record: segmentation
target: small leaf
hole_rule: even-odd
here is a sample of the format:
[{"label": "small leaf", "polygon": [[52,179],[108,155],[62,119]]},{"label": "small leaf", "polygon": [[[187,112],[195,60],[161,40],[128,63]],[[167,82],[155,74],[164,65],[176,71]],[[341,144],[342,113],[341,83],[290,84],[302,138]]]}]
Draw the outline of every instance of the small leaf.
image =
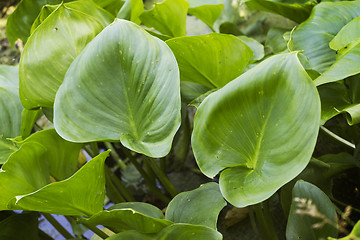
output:
[{"label": "small leaf", "polygon": [[329,47],[334,50],[339,50],[347,45],[352,42],[356,40],[360,39],[360,32],[357,30],[360,29],[360,17],[358,17],[353,19],[345,25],[329,43]]},{"label": "small leaf", "polygon": [[223,0],[186,0],[189,4],[189,8],[188,13],[198,18],[208,25],[211,29],[213,27],[214,23],[218,18],[223,10],[224,6]]},{"label": "small leaf", "polygon": [[112,229],[119,232],[121,231],[134,230],[143,233],[158,233],[164,228],[174,223],[165,220],[161,210],[157,209],[156,207],[145,203],[137,202],[135,203],[123,203],[117,204],[107,210],[102,211],[94,215],[90,218],[86,219],[82,219],[81,222],[88,223],[95,225],[103,225]]},{"label": "small leaf", "polygon": [[38,116],[41,111],[40,109],[34,110],[32,110],[24,109],[21,114],[21,119],[22,117],[21,124],[21,135],[22,139],[26,139],[31,133],[33,126]]},{"label": "small leaf", "polygon": [[183,224],[179,223],[178,224],[174,224],[164,229],[158,234],[158,238],[155,239],[160,240],[181,240],[185,239],[190,240],[220,240],[222,239],[222,235],[218,232],[217,231],[207,227],[203,226],[187,224]]},{"label": "small leaf", "polygon": [[282,186],[291,180],[303,170],[310,160],[317,138],[320,116],[320,103],[317,91],[301,64],[296,53],[274,55],[248,71],[219,90],[209,95],[199,107],[195,115],[192,139],[192,145],[195,157],[201,171],[208,177],[213,177],[220,171],[224,169],[220,176],[220,188],[225,199],[235,206],[243,207],[260,202],[268,198]]},{"label": "small leaf", "polygon": [[337,228],[335,207],[325,193],[324,193],[316,186],[304,181],[298,181],[293,188],[293,202],[292,202],[286,230],[286,240],[305,239],[313,240],[324,239],[328,237],[336,237],[338,233]]},{"label": "small leaf", "polygon": [[273,53],[279,53],[287,49],[287,45],[283,35],[290,30],[286,29],[271,27],[273,28],[270,28],[266,36],[266,38],[265,47],[269,48]]},{"label": "small leaf", "polygon": [[126,0],[125,4],[124,4],[120,10],[117,15],[117,18],[126,19],[124,20],[129,20],[136,23],[140,23],[140,21],[139,16],[143,13],[144,9],[143,1],[141,0]]},{"label": "small leaf", "polygon": [[244,42],[250,47],[254,54],[254,56],[249,60],[252,61],[257,61],[262,59],[265,55],[264,50],[264,46],[260,43],[254,39],[246,36],[244,35],[240,36],[237,37],[242,40]]},{"label": "small leaf", "polygon": [[167,219],[176,223],[186,223],[190,224],[207,226],[216,230],[217,221],[219,213],[226,205],[226,201],[222,197],[219,187],[217,183],[208,183],[202,185],[198,188],[194,190],[186,192],[183,192],[174,197],[169,204],[166,211],[166,219]]},{"label": "small leaf", "polygon": [[240,75],[250,60],[253,56],[252,50],[242,41],[235,36],[215,33],[211,33],[206,35],[183,37],[171,39],[166,42],[173,52],[179,65],[181,81],[187,81],[197,83],[210,88],[215,88],[222,87],[235,78]]},{"label": "small leaf", "polygon": [[186,36],[186,18],[189,4],[184,0],[166,0],[160,3],[155,3],[155,6],[150,10],[145,11],[140,17],[140,19],[144,25],[148,27],[152,27],[159,31],[160,33],[174,37],[182,36]]},{"label": "small leaf", "polygon": [[134,23],[118,19],[102,31],[81,53],[71,65],[56,96],[54,112],[54,124],[57,131],[62,137],[74,142],[86,142],[104,140],[120,141],[126,147],[134,151],[153,157],[163,157],[169,152],[173,138],[180,124],[180,104],[179,74],[175,58],[166,44],[157,38],[153,37]]}]

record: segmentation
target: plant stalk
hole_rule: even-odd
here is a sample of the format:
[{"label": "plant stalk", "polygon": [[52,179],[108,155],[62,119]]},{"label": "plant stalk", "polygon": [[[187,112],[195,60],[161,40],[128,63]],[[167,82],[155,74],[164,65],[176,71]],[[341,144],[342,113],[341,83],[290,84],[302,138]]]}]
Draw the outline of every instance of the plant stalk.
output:
[{"label": "plant stalk", "polygon": [[105,169],[106,175],[105,173],[106,185],[107,194],[111,201],[115,203],[125,202],[126,201],[119,191],[115,186],[111,179],[111,174],[113,174],[108,172],[111,171],[105,164]]},{"label": "plant stalk", "polygon": [[263,202],[255,205],[253,207],[257,220],[258,224],[259,224],[263,234],[266,239],[271,240],[278,240],[278,239],[273,223],[271,216],[271,214],[267,204],[269,204],[267,202]]},{"label": "plant stalk", "polygon": [[47,221],[65,238],[68,239],[74,238],[74,236],[67,231],[51,214],[46,213],[42,213],[42,214]]},{"label": "plant stalk", "polygon": [[116,160],[119,165],[121,169],[125,169],[126,168],[126,164],[124,163],[118,154],[116,150],[110,142],[104,142],[105,146],[109,149],[111,150],[110,155]]},{"label": "plant stalk", "polygon": [[105,170],[107,175],[109,175],[112,181],[115,186],[120,192],[123,197],[128,201],[135,201],[135,199],[134,198],[122,183],[119,179],[111,170],[108,166],[105,166]]},{"label": "plant stalk", "polygon": [[97,235],[98,236],[103,239],[106,239],[110,237],[111,236],[109,236],[104,232],[100,229],[95,226],[88,223],[83,222],[81,221],[82,224]]},{"label": "plant stalk", "polygon": [[320,129],[328,135],[336,140],[341,143],[353,149],[356,149],[355,144],[352,143],[342,138],[329,130],[323,126],[320,126]]}]

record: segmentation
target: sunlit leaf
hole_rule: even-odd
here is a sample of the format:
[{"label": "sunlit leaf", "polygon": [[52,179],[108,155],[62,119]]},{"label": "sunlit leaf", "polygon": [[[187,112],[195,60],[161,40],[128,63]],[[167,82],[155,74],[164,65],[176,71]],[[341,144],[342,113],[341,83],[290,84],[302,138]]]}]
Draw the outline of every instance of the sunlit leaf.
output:
[{"label": "sunlit leaf", "polygon": [[126,0],[125,4],[122,7],[117,15],[117,17],[122,19],[129,20],[136,23],[140,23],[139,17],[142,13],[144,10],[143,0]]},{"label": "sunlit leaf", "polygon": [[345,25],[329,43],[329,47],[334,50],[339,50],[347,45],[352,42],[360,39],[360,32],[357,30],[360,29],[360,17],[357,17],[352,20]]},{"label": "sunlit leaf", "polygon": [[182,36],[186,36],[186,18],[189,4],[184,0],[166,0],[160,3],[155,3],[155,6],[150,10],[145,11],[140,17],[140,19],[144,25],[148,27],[152,27],[159,31],[160,33],[174,37]]},{"label": "sunlit leaf", "polygon": [[165,43],[149,34],[134,23],[118,19],[98,35],[74,61],[66,74],[65,79],[56,96],[54,112],[54,122],[56,130],[63,138],[76,142],[85,142],[103,140],[121,141],[123,145],[132,150],[154,157],[164,156],[169,152],[173,138],[180,124],[180,104],[179,73],[175,58]]},{"label": "sunlit leaf", "polygon": [[326,194],[321,191],[318,187],[304,181],[298,181],[293,188],[293,202],[292,202],[289,216],[286,231],[286,239],[288,240],[303,239],[316,240],[329,237],[336,237],[338,233],[337,228],[335,207]]},{"label": "sunlit leaf", "polygon": [[205,23],[211,28],[212,28],[214,23],[218,18],[223,10],[224,6],[223,0],[186,0],[189,4],[189,8],[188,13],[200,19]]},{"label": "sunlit leaf", "polygon": [[215,33],[211,33],[206,35],[196,36],[182,37],[171,39],[166,42],[173,52],[179,65],[180,71],[180,77],[181,81],[185,81],[197,83],[210,88],[222,87],[232,80],[240,75],[248,63],[250,59],[254,56],[252,50],[242,41],[235,36]]},{"label": "sunlit leaf", "polygon": [[301,64],[296,53],[276,55],[262,62],[225,86],[207,97],[199,107],[194,120],[194,129],[192,139],[192,145],[196,159],[201,171],[208,177],[213,177],[224,169],[220,176],[220,188],[223,195],[230,203],[238,207],[242,207],[260,202],[266,199],[301,172],[309,162],[316,142],[320,118],[320,103],[317,91]]},{"label": "sunlit leaf", "polygon": [[166,219],[167,219],[176,223],[185,223],[199,225],[203,225],[212,228],[216,230],[217,221],[219,213],[226,205],[226,201],[222,197],[219,187],[217,183],[207,183],[194,190],[186,192],[183,192],[174,197],[169,204],[166,211]]},{"label": "sunlit leaf", "polygon": [[83,0],[60,5],[34,30],[27,43],[21,56],[19,69],[20,85],[20,98],[25,108],[48,107],[52,107],[57,90],[64,78],[66,72],[71,63],[80,52],[86,45],[90,41],[108,24],[113,20],[112,16],[100,8],[91,1]]}]

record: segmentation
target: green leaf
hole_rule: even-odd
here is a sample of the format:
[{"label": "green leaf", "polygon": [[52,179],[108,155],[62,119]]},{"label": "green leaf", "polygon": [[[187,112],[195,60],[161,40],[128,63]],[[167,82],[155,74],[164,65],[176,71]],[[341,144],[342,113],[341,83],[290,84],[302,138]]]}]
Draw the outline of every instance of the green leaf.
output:
[{"label": "green leaf", "polygon": [[145,234],[135,231],[125,231],[112,236],[106,239],[107,240],[155,240],[157,239],[155,235],[153,234]]},{"label": "green leaf", "polygon": [[102,211],[105,194],[105,185],[104,162],[109,153],[109,151],[102,153],[91,160],[87,163],[71,177],[62,181],[52,183],[45,186],[32,193],[17,196],[8,204],[11,206],[33,211],[40,211],[54,214],[69,215],[83,215],[90,216]]},{"label": "green leaf", "polygon": [[198,18],[208,25],[211,29],[213,27],[214,23],[218,18],[223,10],[224,6],[223,0],[186,0],[189,4],[189,6],[188,13]]},{"label": "green leaf", "polygon": [[54,111],[54,122],[57,132],[64,138],[74,142],[86,142],[104,140],[120,141],[126,147],[134,151],[153,157],[163,157],[169,152],[173,138],[180,124],[180,104],[179,74],[175,58],[166,44],[157,38],[153,37],[134,23],[118,19],[98,35],[74,61],[66,74],[65,79],[56,96]]},{"label": "green leaf", "polygon": [[304,181],[298,181],[293,188],[293,201],[291,207],[286,230],[286,239],[289,240],[307,239],[311,240],[324,239],[328,237],[336,237],[338,233],[337,228],[335,207],[325,193],[324,193],[316,186]]},{"label": "green leaf", "polygon": [[33,23],[37,17],[41,10],[44,5],[49,4],[57,4],[63,2],[60,0],[21,0],[21,1],[16,8],[12,14],[8,17],[7,22],[6,29],[7,39],[9,40],[10,44],[14,46],[16,40],[21,39],[25,43],[30,35],[30,30]]},{"label": "green leaf", "polygon": [[157,209],[156,207],[145,203],[137,202],[135,203],[123,203],[117,204],[108,210],[105,210],[98,213],[87,219],[81,219],[81,222],[87,223],[95,225],[103,225],[112,229],[118,232],[122,231],[131,230],[135,230],[142,233],[158,233],[164,228],[174,223],[165,220],[161,210]]},{"label": "green leaf", "polygon": [[124,4],[120,10],[117,15],[117,18],[126,19],[124,20],[129,20],[136,23],[140,23],[140,21],[139,16],[143,13],[144,9],[144,5],[142,0],[126,0],[125,4]]},{"label": "green leaf", "polygon": [[192,102],[194,100],[204,94],[212,90],[211,88],[203,86],[203,85],[191,82],[185,81],[181,81],[180,85],[181,93],[181,97],[183,102],[188,103]]},{"label": "green leaf", "polygon": [[[360,221],[358,221],[355,225],[351,232],[348,236],[338,239],[339,240],[356,240],[360,238]],[[331,240],[335,240],[337,239],[333,238],[330,237],[327,239]]]},{"label": "green leaf", "polygon": [[22,214],[15,214],[5,219],[0,222],[0,239],[13,240],[22,240],[26,239],[29,240],[39,240],[38,229],[38,218],[37,213],[24,213]]},{"label": "green leaf", "polygon": [[293,50],[304,50],[305,55],[309,60],[313,67],[313,69],[321,73],[327,70],[336,60],[336,51],[329,48],[329,43],[341,29],[349,22],[360,15],[360,1],[343,1],[341,2],[323,2],[315,6],[310,17],[296,28],[292,35],[293,39]]},{"label": "green leaf", "polygon": [[222,239],[222,235],[218,232],[217,231],[212,229],[205,226],[177,223],[179,224],[174,224],[162,230],[158,235],[157,240],[181,240],[185,239],[190,240],[220,240]]},{"label": "green leaf", "polygon": [[181,81],[185,81],[197,83],[210,88],[215,88],[222,87],[232,80],[240,75],[253,56],[252,50],[241,40],[234,36],[215,33],[211,33],[206,35],[183,37],[171,39],[166,42],[173,52],[179,65]]},{"label": "green leaf", "polygon": [[329,43],[329,47],[334,50],[339,50],[341,49],[350,43],[356,40],[360,39],[360,33],[358,30],[360,27],[360,17],[357,17],[352,20],[345,25]]},{"label": "green leaf", "polygon": [[185,223],[197,225],[203,225],[212,228],[216,230],[217,221],[219,213],[226,205],[226,201],[222,197],[219,187],[217,183],[208,183],[202,185],[198,188],[194,190],[180,193],[172,199],[167,208],[165,215],[167,219],[176,223]]},{"label": "green leaf", "polygon": [[17,149],[10,141],[6,140],[6,138],[13,138],[19,136],[21,133],[21,113],[23,109],[19,97],[19,86],[18,67],[10,66],[0,65],[0,128],[0,164],[2,164],[8,159],[9,155]]},{"label": "green leaf", "polygon": [[360,73],[360,39],[350,43],[340,50],[338,51],[336,60],[334,64],[323,73],[316,79],[314,81],[315,85],[318,86],[327,83],[337,81],[356,74]]},{"label": "green leaf", "polygon": [[20,85],[20,98],[24,107],[30,109],[38,107],[52,107],[56,93],[64,78],[65,74],[71,63],[86,45],[108,24],[112,21],[112,17],[105,11],[100,8],[91,1],[84,0],[60,5],[34,30],[27,43],[21,56],[19,69]]},{"label": "green leaf", "polygon": [[246,0],[245,2],[248,7],[253,10],[258,10],[265,11],[281,15],[298,23],[300,23],[304,21],[308,18],[310,14],[312,9],[317,2],[304,0],[300,1],[286,0],[279,1],[273,0]]},{"label": "green leaf", "polygon": [[21,135],[22,139],[26,139],[31,133],[33,126],[38,116],[41,111],[40,109],[34,110],[23,109],[22,113],[21,114]]},{"label": "green leaf", "polygon": [[192,140],[193,151],[201,171],[208,177],[213,177],[220,171],[225,169],[220,176],[220,188],[223,195],[230,203],[238,207],[242,207],[260,202],[268,198],[282,186],[299,174],[309,162],[317,139],[320,117],[320,103],[317,91],[297,57],[298,52],[292,53],[275,55],[262,62],[205,99],[196,112]]},{"label": "green leaf", "polygon": [[252,61],[257,61],[262,59],[265,55],[264,50],[264,46],[260,43],[254,39],[244,35],[242,36],[238,36],[238,38],[242,40],[244,42],[250,47],[254,54],[254,56],[249,60]]},{"label": "green leaf", "polygon": [[290,30],[286,29],[271,27],[273,28],[270,28],[266,36],[266,38],[265,47],[269,48],[273,53],[279,53],[287,49],[286,41],[285,40],[283,36],[283,35]]},{"label": "green leaf", "polygon": [[125,3],[125,0],[93,0],[97,5],[105,9],[106,10],[114,16],[116,16],[121,8]]},{"label": "green leaf", "polygon": [[152,27],[159,31],[160,33],[174,37],[182,36],[186,36],[186,18],[189,4],[184,0],[166,0],[160,3],[155,3],[155,7],[142,13],[140,19],[144,25],[148,27]]},{"label": "green leaf", "polygon": [[359,163],[353,156],[346,152],[341,152],[343,153],[333,154],[327,154],[317,158],[329,166],[323,173],[321,177],[323,178],[321,179],[329,179],[346,170],[351,168],[360,167]]}]

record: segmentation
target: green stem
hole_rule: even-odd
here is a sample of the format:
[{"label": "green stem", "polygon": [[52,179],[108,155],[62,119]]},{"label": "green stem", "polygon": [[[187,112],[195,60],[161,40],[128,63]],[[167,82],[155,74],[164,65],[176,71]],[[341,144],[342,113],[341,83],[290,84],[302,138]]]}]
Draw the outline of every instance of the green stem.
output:
[{"label": "green stem", "polygon": [[105,146],[109,149],[111,150],[110,154],[113,158],[113,159],[117,161],[121,169],[125,169],[126,167],[126,165],[119,156],[116,150],[110,142],[104,142]]},{"label": "green stem", "polygon": [[342,143],[347,146],[353,149],[355,149],[355,147],[356,149],[355,144],[354,144],[342,138],[329,130],[323,126],[320,126],[320,129],[327,134],[339,142]]},{"label": "green stem", "polygon": [[42,213],[42,214],[45,218],[60,234],[67,239],[72,238],[74,238],[73,235],[68,232],[51,214],[46,213]]},{"label": "green stem", "polygon": [[157,187],[150,178],[149,176],[144,170],[141,165],[137,162],[136,158],[132,155],[130,151],[123,147],[122,150],[130,160],[142,176],[147,184],[150,190],[161,200],[166,203],[170,203],[170,199],[163,194]]},{"label": "green stem", "polygon": [[[344,207],[350,206],[350,205],[340,201],[331,196],[328,197],[334,202]],[[351,210],[356,212],[359,213],[360,213],[360,209],[355,208],[351,206]]]},{"label": "green stem", "polygon": [[[112,172],[111,171],[108,167],[108,166],[105,165],[105,172],[106,172],[105,176],[106,182],[106,186],[107,194],[111,201],[115,203],[126,202],[126,201],[119,191],[115,186],[111,179]],[[110,170],[110,174],[109,172]]]},{"label": "green stem", "polygon": [[81,221],[80,221],[83,225],[93,232],[98,236],[103,239],[106,239],[110,237],[104,232],[95,226],[85,222]]},{"label": "green stem", "polygon": [[177,191],[173,185],[169,180],[165,173],[161,170],[155,160],[151,158],[146,158],[147,162],[156,176],[160,182],[164,187],[169,194],[173,197],[174,197],[177,195]]},{"label": "green stem", "polygon": [[259,235],[260,234],[256,223],[255,216],[254,212],[253,207],[249,207],[249,216],[251,225],[255,233],[255,234]]},{"label": "green stem", "polygon": [[186,160],[190,149],[191,133],[190,122],[188,114],[187,108],[184,109],[186,109],[184,114],[185,114],[182,124],[182,134],[181,143],[182,147],[180,152],[176,155],[180,161],[181,162],[179,171],[180,170],[182,170],[184,166]]},{"label": "green stem", "polygon": [[266,239],[271,240],[278,240],[278,239],[273,223],[271,216],[271,214],[268,207],[267,202],[263,202],[255,205],[253,207],[256,217],[261,229],[263,234]]},{"label": "green stem", "polygon": [[105,168],[106,174],[110,176],[111,179],[115,186],[126,199],[128,201],[135,201],[135,199],[134,198],[122,183],[119,179],[111,170],[107,165]]},{"label": "green stem", "polygon": [[95,156],[99,155],[99,149],[97,143],[98,142],[92,142],[90,143],[92,151]]}]

